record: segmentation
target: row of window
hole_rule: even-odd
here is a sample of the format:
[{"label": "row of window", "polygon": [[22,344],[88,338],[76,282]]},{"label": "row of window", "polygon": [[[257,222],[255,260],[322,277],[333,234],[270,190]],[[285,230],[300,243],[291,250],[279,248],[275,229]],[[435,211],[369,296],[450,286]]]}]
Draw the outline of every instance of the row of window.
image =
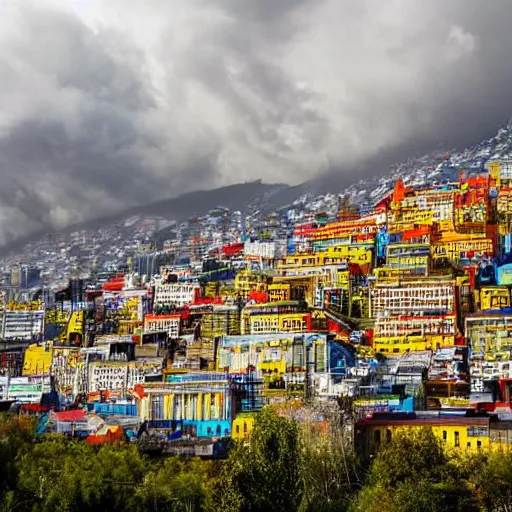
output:
[{"label": "row of window", "polygon": [[[244,422],[243,427],[243,431],[245,435],[248,431],[248,427],[247,422]],[[235,430],[236,434],[240,434],[240,425],[238,424],[235,425]]]},{"label": "row of window", "polygon": [[[487,427],[472,427],[468,429],[468,437],[478,437],[487,435]],[[374,430],[374,443],[378,446],[381,442],[381,430]],[[460,434],[457,430],[454,433],[454,447],[460,447]],[[387,443],[391,442],[392,438],[392,433],[391,429],[386,429],[386,441]],[[448,439],[448,431],[442,431],[442,438],[445,443]],[[482,444],[481,440],[477,440],[476,444],[477,448],[481,448]],[[467,441],[467,447],[471,449],[471,441]]]}]

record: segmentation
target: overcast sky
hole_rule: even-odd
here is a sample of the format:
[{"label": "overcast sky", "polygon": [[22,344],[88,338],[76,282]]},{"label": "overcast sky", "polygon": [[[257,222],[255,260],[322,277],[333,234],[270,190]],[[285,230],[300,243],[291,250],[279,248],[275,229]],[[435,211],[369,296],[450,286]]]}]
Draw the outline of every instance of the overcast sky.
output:
[{"label": "overcast sky", "polygon": [[55,228],[130,205],[170,197],[182,192],[258,178],[295,184],[333,169],[346,179],[353,164],[394,148],[421,148],[439,144],[464,146],[490,135],[512,112],[510,52],[512,48],[512,2],[503,0],[159,0],[0,0],[0,242],[50,225]]}]

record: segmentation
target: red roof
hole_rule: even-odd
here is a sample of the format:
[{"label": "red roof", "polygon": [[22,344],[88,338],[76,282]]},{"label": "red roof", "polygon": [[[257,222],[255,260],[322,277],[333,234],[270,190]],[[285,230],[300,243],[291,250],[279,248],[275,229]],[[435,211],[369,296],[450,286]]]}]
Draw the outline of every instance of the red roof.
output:
[{"label": "red roof", "polygon": [[181,317],[182,316],[178,313],[170,314],[161,314],[163,315],[151,314],[149,313],[145,315],[145,319],[148,320],[161,320],[176,319]]},{"label": "red roof", "polygon": [[103,284],[103,288],[104,290],[113,291],[120,291],[123,289],[124,285],[124,276],[123,274],[119,274]]},{"label": "red roof", "polygon": [[72,410],[59,412],[55,413],[55,417],[57,421],[79,421],[85,419],[86,414],[83,409],[75,409],[77,410]]},{"label": "red roof", "polygon": [[222,251],[224,255],[234,255],[243,252],[244,248],[244,243],[242,242],[236,242],[238,243],[227,244],[222,247]]},{"label": "red roof", "polygon": [[41,405],[36,403],[31,403],[27,404],[21,404],[20,409],[22,410],[38,412],[44,412],[50,410],[50,408]]}]

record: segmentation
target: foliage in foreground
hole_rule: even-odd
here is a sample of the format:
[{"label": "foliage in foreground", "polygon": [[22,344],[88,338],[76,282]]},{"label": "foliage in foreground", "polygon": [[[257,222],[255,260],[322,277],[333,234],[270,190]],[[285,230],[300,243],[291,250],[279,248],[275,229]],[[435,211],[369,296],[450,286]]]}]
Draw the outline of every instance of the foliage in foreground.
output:
[{"label": "foliage in foreground", "polygon": [[173,457],[155,460],[142,456],[133,444],[107,445],[92,447],[80,441],[71,441],[57,435],[34,440],[33,425],[30,419],[5,416],[0,419],[0,488],[1,510],[8,511],[52,512],[101,510],[124,511],[222,511],[237,512],[281,511],[318,512],[345,511],[420,512],[449,511],[512,511],[512,456],[506,453],[485,453],[465,458],[451,458],[446,455],[441,444],[429,429],[395,435],[392,442],[381,450],[365,474],[356,463],[347,432],[342,428],[331,428],[328,436],[306,434],[298,424],[267,409],[260,414],[250,442],[236,446],[226,461],[218,462]]},{"label": "foliage in foreground", "polygon": [[425,428],[416,431],[398,432],[391,443],[380,450],[369,471],[366,484],[355,501],[354,509],[358,511],[377,510],[384,512],[404,512],[465,511],[470,512],[480,510],[479,504],[470,491],[470,482],[462,477],[460,466],[447,456],[442,445],[429,428]]}]

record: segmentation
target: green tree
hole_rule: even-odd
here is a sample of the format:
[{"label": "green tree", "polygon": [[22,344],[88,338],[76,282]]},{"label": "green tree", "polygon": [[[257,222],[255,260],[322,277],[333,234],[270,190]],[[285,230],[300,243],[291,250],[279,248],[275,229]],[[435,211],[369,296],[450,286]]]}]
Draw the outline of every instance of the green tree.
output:
[{"label": "green tree", "polygon": [[0,499],[5,503],[11,502],[13,498],[17,483],[18,474],[16,466],[16,458],[19,452],[29,446],[34,436],[34,428],[35,424],[32,417],[15,416],[10,414],[2,414],[0,417]]},{"label": "green tree", "polygon": [[58,436],[51,437],[33,446],[19,454],[17,461],[18,477],[16,494],[8,499],[29,510],[65,512],[73,510],[135,510],[135,489],[143,479],[148,462],[141,457],[136,447],[129,445],[104,445],[100,447],[92,447],[80,441],[70,441]]},{"label": "green tree", "polygon": [[423,428],[416,431],[397,432],[392,441],[380,450],[370,469],[366,485],[362,490],[354,506],[355,510],[368,511],[395,512],[474,511],[479,510],[477,503],[472,495],[467,481],[463,480],[457,467],[447,456],[441,443],[435,436],[430,428]]},{"label": "green tree", "polygon": [[485,452],[472,457],[466,461],[466,468],[467,476],[478,500],[484,510],[496,512],[508,512],[512,511],[512,453],[499,451],[497,452]]},{"label": "green tree", "polygon": [[193,512],[201,510],[205,496],[201,475],[196,473],[187,471],[180,473],[172,480],[170,485],[172,498],[172,510],[178,512]]},{"label": "green tree", "polygon": [[141,486],[137,490],[137,497],[140,510],[157,512],[170,510],[178,512],[190,512],[202,510],[209,489],[208,484],[210,477],[208,471],[210,464],[201,460],[183,461],[177,457],[170,457],[146,474]]},{"label": "green tree", "polygon": [[218,510],[249,510],[253,512],[296,512],[302,499],[303,488],[301,476],[301,460],[299,434],[299,428],[296,422],[279,416],[271,408],[265,408],[258,416],[248,445],[239,445],[232,452],[226,463],[225,472],[220,476],[220,481],[225,487],[226,496],[218,496]]},{"label": "green tree", "polygon": [[306,512],[325,512],[347,510],[351,500],[357,479],[352,449],[348,444],[343,445],[335,445],[331,438],[327,438],[312,446],[303,446],[303,460],[301,470],[304,489],[303,498],[299,510]]},{"label": "green tree", "polygon": [[303,498],[300,507],[300,511],[315,511],[322,512],[346,510],[353,498],[353,494],[359,486],[359,469],[353,448],[351,430],[347,428],[347,423],[352,422],[352,400],[340,400],[337,404],[304,408],[313,415],[319,415],[327,420],[328,429],[325,433],[322,429],[314,428],[306,423],[302,429],[302,458],[301,471],[304,488]]},{"label": "green tree", "polygon": [[34,436],[34,422],[32,418],[28,417],[20,417],[8,414],[0,415],[0,494],[9,488],[14,488],[16,483],[16,475],[15,460],[19,451],[30,443]]}]

